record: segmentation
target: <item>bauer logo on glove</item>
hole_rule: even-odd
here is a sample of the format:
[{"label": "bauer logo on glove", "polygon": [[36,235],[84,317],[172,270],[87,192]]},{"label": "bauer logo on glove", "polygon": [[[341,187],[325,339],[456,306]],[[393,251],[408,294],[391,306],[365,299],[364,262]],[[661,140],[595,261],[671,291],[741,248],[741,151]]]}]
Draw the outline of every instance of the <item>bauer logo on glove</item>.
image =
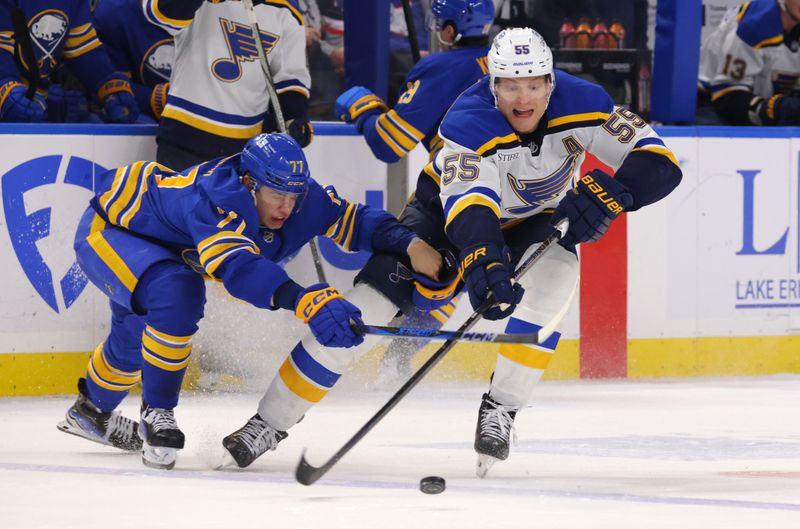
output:
[{"label": "bauer logo on glove", "polygon": [[615,197],[609,195],[601,184],[594,179],[590,173],[586,173],[580,180],[585,184],[589,191],[595,195],[598,201],[606,206],[606,208],[613,214],[614,218],[624,211],[623,206],[619,204]]}]

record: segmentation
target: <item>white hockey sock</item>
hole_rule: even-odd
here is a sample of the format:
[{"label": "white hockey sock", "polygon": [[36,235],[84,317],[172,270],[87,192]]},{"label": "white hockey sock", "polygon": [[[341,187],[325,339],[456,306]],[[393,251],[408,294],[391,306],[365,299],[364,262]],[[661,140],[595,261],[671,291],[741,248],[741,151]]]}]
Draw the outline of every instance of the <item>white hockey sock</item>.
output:
[{"label": "white hockey sock", "polygon": [[[527,402],[534,387],[539,381],[550,362],[560,337],[560,333],[553,333],[540,345],[501,344],[491,385],[490,393],[494,400],[504,405],[515,406],[524,406]],[[511,333],[526,333],[539,331],[540,326],[517,319],[512,316],[509,321],[505,331]]]},{"label": "white hockey sock", "polygon": [[[309,332],[295,347],[287,357],[259,403],[258,410],[260,416],[273,428],[284,431],[296,424],[313,405],[321,400],[335,384],[345,369],[373,347],[378,337],[374,336],[367,336],[361,345],[350,348],[334,348],[321,346]],[[397,307],[378,291],[361,282],[345,295],[346,299],[361,309],[363,317],[368,324],[386,325],[398,311]]]}]

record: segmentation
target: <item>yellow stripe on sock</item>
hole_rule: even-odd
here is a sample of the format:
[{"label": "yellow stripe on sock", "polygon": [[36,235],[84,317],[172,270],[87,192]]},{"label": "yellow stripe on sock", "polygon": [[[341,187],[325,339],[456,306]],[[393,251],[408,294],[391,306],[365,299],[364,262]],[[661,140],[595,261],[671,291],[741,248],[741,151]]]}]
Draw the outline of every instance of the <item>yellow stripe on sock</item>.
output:
[{"label": "yellow stripe on sock", "polygon": [[548,366],[553,355],[552,352],[545,352],[525,345],[517,344],[502,344],[499,349],[499,354],[515,363],[531,368],[545,370]]},{"label": "yellow stripe on sock", "polygon": [[315,403],[320,401],[329,391],[319,388],[304,378],[296,369],[288,357],[282,365],[279,371],[280,378],[290,390],[304,400]]}]

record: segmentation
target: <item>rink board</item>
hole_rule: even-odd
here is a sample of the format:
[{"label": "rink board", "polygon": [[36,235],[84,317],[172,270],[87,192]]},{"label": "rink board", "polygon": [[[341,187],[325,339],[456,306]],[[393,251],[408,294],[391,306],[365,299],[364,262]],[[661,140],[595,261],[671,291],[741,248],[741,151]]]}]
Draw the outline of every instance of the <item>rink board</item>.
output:
[{"label": "rink board", "polygon": [[[800,372],[797,335],[800,328],[800,238],[798,234],[798,170],[800,150],[796,129],[665,128],[661,132],[681,163],[685,177],[680,187],[663,202],[627,216],[627,319],[613,324],[627,335],[627,373],[629,377],[680,376]],[[88,354],[107,334],[108,313],[105,298],[77,272],[71,247],[77,222],[91,194],[94,173],[141,159],[155,158],[154,128],[150,126],[46,126],[14,125],[2,125],[4,155],[0,161],[1,206],[0,255],[2,268],[0,310],[0,395],[72,392],[75,378],[84,371]],[[375,160],[364,141],[348,127],[319,124],[315,140],[307,152],[314,179],[335,186],[342,196],[373,205],[386,205],[387,166]],[[492,369],[496,347],[459,345],[433,375],[454,380],[485,378]],[[579,377],[580,304],[576,302],[562,325],[563,339],[547,377],[563,379]],[[275,343],[276,333],[290,343],[297,338],[283,332],[292,316],[253,310],[244,319],[265,322],[264,341],[251,347],[267,355],[263,361],[277,365],[288,351],[286,342]],[[345,288],[367,255],[347,254],[324,239],[320,244],[330,282]],[[314,282],[314,271],[306,249],[286,267],[301,282]],[[240,331],[222,316],[201,324],[201,332],[218,335]],[[369,354],[359,367],[368,374],[374,372],[381,350]],[[409,182],[425,155],[415,151],[409,163]],[[464,318],[470,310],[462,305],[456,313]],[[224,312],[235,302],[220,300]],[[225,295],[211,294],[210,303]]]}]

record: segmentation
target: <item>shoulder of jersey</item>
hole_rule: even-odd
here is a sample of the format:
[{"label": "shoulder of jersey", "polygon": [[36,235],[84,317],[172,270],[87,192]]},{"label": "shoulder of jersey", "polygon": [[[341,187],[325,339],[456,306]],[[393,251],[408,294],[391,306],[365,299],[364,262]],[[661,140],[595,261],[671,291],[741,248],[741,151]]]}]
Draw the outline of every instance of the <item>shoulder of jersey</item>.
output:
[{"label": "shoulder of jersey", "polygon": [[440,127],[440,134],[445,138],[471,150],[482,156],[490,156],[499,148],[511,148],[520,144],[519,138],[494,104],[494,98],[489,89],[489,78],[487,77],[476,83],[459,96],[445,116]]},{"label": "shoulder of jersey", "polygon": [[737,23],[736,34],[743,42],[756,49],[779,45],[783,43],[783,29],[780,12],[780,8],[775,0],[756,0],[742,4],[736,15]]},{"label": "shoulder of jersey", "polygon": [[144,18],[141,3],[136,0],[104,0],[99,2],[92,15],[93,25],[102,25],[105,27],[123,27],[125,21],[129,16],[142,15],[137,18]]},{"label": "shoulder of jersey", "polygon": [[481,57],[485,57],[488,52],[488,48],[469,47],[443,52],[434,52],[422,58],[409,72],[408,79],[432,79],[438,82],[450,82],[454,79],[458,80],[464,77],[475,78],[481,71],[477,59]]},{"label": "shoulder of jersey", "polygon": [[547,109],[548,128],[547,133],[552,133],[581,127],[602,125],[613,111],[613,101],[607,92],[601,86],[571,75],[559,70],[555,70],[555,76],[556,80],[555,89]]},{"label": "shoulder of jersey", "polygon": [[304,19],[297,0],[262,0],[262,4],[287,10],[291,15],[301,26],[305,25]]}]

